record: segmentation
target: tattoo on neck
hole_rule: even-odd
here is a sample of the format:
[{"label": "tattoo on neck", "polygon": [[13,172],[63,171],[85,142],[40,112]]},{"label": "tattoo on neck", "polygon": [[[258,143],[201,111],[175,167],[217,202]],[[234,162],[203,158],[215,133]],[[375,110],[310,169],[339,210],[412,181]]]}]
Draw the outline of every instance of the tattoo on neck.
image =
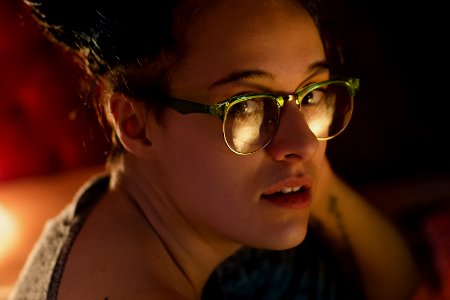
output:
[{"label": "tattoo on neck", "polygon": [[344,247],[349,248],[350,248],[350,242],[343,222],[343,218],[342,214],[338,208],[338,199],[335,195],[331,195],[329,199],[329,201],[328,212],[336,219],[337,225],[344,243]]}]

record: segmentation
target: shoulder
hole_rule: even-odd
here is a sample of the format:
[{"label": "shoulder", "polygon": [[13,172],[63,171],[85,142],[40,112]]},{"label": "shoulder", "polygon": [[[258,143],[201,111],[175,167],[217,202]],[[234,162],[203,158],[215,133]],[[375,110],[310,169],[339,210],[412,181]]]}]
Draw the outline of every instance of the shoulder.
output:
[{"label": "shoulder", "polygon": [[189,294],[192,289],[176,268],[171,263],[170,257],[151,227],[133,203],[124,198],[123,194],[118,191],[114,190],[103,194],[97,204],[92,208],[71,249],[59,289],[58,299],[183,299],[179,294]]}]

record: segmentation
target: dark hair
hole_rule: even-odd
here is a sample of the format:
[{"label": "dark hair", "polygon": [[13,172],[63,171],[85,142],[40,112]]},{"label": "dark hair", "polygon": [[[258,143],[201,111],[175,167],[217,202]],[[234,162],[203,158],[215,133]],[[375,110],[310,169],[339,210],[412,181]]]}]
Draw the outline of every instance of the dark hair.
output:
[{"label": "dark hair", "polygon": [[[167,94],[167,84],[171,69],[183,55],[188,47],[184,40],[189,23],[198,11],[210,1],[206,0],[191,1],[175,0],[148,1],[136,0],[128,0],[124,3],[120,1],[94,0],[63,1],[58,0],[23,0],[31,7],[33,14],[51,39],[76,52],[85,66],[86,70],[92,77],[94,83],[99,83],[100,78],[107,78],[113,90],[128,94],[137,99],[145,99],[146,103],[155,107],[158,113],[163,106],[158,95]],[[321,0],[299,0],[313,18],[318,27],[323,41],[328,62],[332,73],[341,73],[343,64],[342,41],[336,31],[336,21],[326,9],[328,5]],[[103,108],[105,103],[101,96],[94,92],[98,89],[92,88],[91,99],[97,110],[100,120],[104,122]],[[114,158],[124,150],[113,131],[110,158]]]}]

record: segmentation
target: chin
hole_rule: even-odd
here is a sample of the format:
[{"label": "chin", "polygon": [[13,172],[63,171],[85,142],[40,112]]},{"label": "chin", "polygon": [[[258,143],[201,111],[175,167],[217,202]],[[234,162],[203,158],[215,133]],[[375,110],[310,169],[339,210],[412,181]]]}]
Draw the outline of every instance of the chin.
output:
[{"label": "chin", "polygon": [[265,235],[265,242],[263,248],[274,250],[283,250],[292,248],[297,246],[303,242],[306,236],[307,230],[307,225],[305,224],[302,226],[289,226],[289,228],[285,228],[282,230],[277,230]]},{"label": "chin", "polygon": [[272,250],[283,250],[292,248],[297,246],[303,242],[305,238],[306,234],[306,230],[305,230],[301,232],[297,232],[295,236],[290,237],[282,241],[281,240],[277,247]]}]

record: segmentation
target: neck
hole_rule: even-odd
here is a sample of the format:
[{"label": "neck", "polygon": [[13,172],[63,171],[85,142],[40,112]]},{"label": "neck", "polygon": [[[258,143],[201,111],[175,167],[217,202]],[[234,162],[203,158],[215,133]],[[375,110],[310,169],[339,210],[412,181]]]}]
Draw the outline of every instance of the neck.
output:
[{"label": "neck", "polygon": [[[151,249],[157,249],[164,258],[161,262],[171,265],[192,289],[195,294],[199,296],[208,278],[215,268],[226,258],[239,249],[240,245],[227,239],[223,236],[191,223],[174,204],[177,201],[173,201],[161,189],[157,178],[151,178],[148,172],[138,172],[125,168],[121,168],[120,172],[116,172],[113,180],[112,192],[117,194],[119,199],[133,203],[137,215],[153,234],[152,245]],[[156,257],[160,260],[160,256],[149,253],[149,257]]]}]

